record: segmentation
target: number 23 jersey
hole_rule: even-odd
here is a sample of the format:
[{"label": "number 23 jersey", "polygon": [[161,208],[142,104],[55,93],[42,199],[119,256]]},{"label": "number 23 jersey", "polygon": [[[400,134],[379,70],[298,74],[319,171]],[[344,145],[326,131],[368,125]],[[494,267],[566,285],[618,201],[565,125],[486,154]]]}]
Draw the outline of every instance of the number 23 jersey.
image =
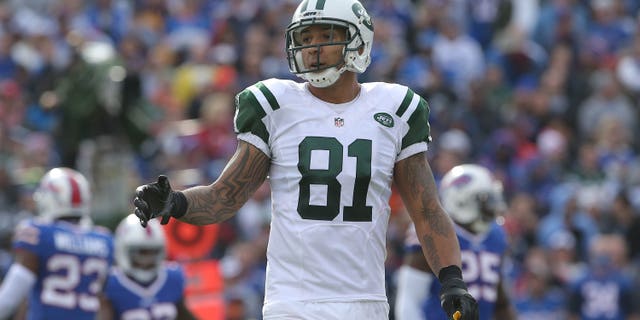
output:
[{"label": "number 23 jersey", "polygon": [[14,236],[13,245],[15,250],[26,250],[37,256],[38,260],[37,280],[29,296],[27,319],[94,319],[99,307],[99,301],[97,296],[108,273],[113,260],[113,238],[107,229],[96,227],[92,228],[76,225],[62,221],[50,223],[34,219],[22,221],[17,227]]},{"label": "number 23 jersey", "polygon": [[428,119],[429,111],[426,101],[405,86],[385,83],[361,83],[361,91],[353,101],[341,104],[326,103],[312,95],[305,84],[287,80],[269,79],[250,86],[236,96],[236,112],[234,124],[238,138],[254,145],[271,158],[269,177],[272,194],[272,219],[268,250],[265,303],[276,301],[327,301],[386,300],[384,274],[384,262],[386,254],[386,234],[390,211],[389,200],[395,162],[425,151],[430,140]]}]

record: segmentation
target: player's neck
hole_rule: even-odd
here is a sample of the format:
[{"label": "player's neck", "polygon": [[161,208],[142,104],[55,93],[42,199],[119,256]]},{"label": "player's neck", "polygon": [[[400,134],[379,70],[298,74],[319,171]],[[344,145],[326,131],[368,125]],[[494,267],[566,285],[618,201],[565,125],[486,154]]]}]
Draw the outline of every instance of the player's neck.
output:
[{"label": "player's neck", "polygon": [[81,218],[79,217],[62,217],[55,220],[58,221],[63,221],[69,223],[78,225],[79,223],[80,225]]},{"label": "player's neck", "polygon": [[158,276],[156,276],[149,280],[145,281],[143,281],[139,280],[132,276],[128,274],[125,274],[130,280],[136,283],[141,286],[146,288],[150,286],[156,281],[157,277]]},{"label": "player's neck", "polygon": [[345,71],[334,84],[324,88],[318,88],[308,84],[309,91],[316,97],[321,100],[331,103],[338,104],[350,102],[358,96],[360,92],[360,85],[357,81],[357,76],[354,72]]}]

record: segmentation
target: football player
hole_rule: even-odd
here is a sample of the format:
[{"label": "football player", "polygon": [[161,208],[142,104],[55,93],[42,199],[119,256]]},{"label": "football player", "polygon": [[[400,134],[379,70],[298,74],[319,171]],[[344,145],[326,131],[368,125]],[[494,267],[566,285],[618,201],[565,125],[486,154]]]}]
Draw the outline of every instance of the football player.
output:
[{"label": "football player", "polygon": [[100,308],[98,319],[106,320],[118,319],[122,320],[185,319],[195,319],[184,303],[185,279],[183,271],[178,264],[165,261],[166,251],[166,243],[164,231],[158,221],[150,221],[146,229],[141,227],[139,221],[135,215],[129,215],[118,224],[115,233],[115,257],[116,263],[111,272],[100,295]]},{"label": "football player", "polygon": [[309,319],[389,319],[389,307],[385,287],[386,236],[390,214],[389,199],[394,181],[414,222],[430,265],[442,284],[442,304],[448,316],[461,315],[463,319],[476,319],[476,302],[466,289],[460,268],[460,250],[452,222],[440,205],[433,176],[425,154],[430,140],[429,109],[425,100],[405,86],[381,82],[358,83],[358,74],[365,72],[371,60],[374,32],[373,21],[358,0],[305,0],[300,2],[285,33],[286,50],[290,70],[305,82],[269,78],[250,86],[236,95],[234,125],[239,141],[236,152],[217,180],[210,185],[193,187],[180,191],[172,190],[167,177],[161,175],[157,181],[137,188],[134,204],[142,225],[158,216],[164,224],[172,217],[197,225],[216,223],[229,219],[240,209],[269,176],[272,196],[272,216],[267,258],[265,299],[263,309],[264,319],[298,318]]},{"label": "football player", "polygon": [[90,211],[90,185],[82,174],[70,168],[53,168],[45,174],[34,194],[34,199],[37,205],[38,214],[36,218],[23,221],[17,226],[14,235],[13,246],[15,261],[10,268],[0,288],[0,319],[8,317],[28,295],[26,319],[94,319],[99,307],[99,300],[97,296],[107,275],[113,259],[113,242],[111,234],[107,229],[91,226]]},{"label": "football player", "polygon": [[[463,164],[454,167],[444,175],[440,185],[440,192],[443,205],[456,224],[456,232],[461,248],[463,276],[469,291],[478,301],[480,319],[499,319],[504,320],[515,319],[515,311],[502,283],[501,268],[507,247],[506,234],[496,218],[505,207],[502,191],[502,184],[494,178],[486,168],[473,164]],[[404,264],[398,272],[398,284],[395,310],[396,320],[440,319],[450,319],[441,311],[439,295],[440,284],[434,280],[432,271],[420,250],[420,246],[413,228],[409,228],[406,241],[407,251]]]}]

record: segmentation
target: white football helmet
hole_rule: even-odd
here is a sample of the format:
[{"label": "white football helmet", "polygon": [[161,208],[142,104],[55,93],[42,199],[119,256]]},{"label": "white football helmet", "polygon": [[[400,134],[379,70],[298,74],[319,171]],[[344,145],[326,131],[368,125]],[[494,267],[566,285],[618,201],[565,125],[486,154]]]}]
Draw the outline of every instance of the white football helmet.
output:
[{"label": "white football helmet", "polygon": [[[298,6],[293,16],[291,24],[286,28],[286,45],[287,57],[290,71],[316,87],[326,87],[332,85],[344,71],[350,71],[358,73],[363,73],[371,62],[370,52],[371,53],[374,31],[371,19],[367,12],[360,2],[356,0],[304,0]],[[317,24],[330,25],[347,29],[347,40],[340,42],[328,42],[324,44],[308,46],[302,45],[297,39],[296,35],[306,27]],[[333,65],[309,68],[304,65],[302,57],[302,49],[316,46],[319,47],[329,45],[344,45],[343,54],[343,61]]]},{"label": "white football helmet", "polygon": [[120,222],[115,231],[115,257],[116,263],[121,269],[125,273],[134,279],[142,283],[147,283],[153,280],[157,275],[166,256],[166,242],[164,230],[157,219],[149,220],[146,229],[140,225],[140,221],[134,214],[130,214]]},{"label": "white football helmet", "polygon": [[440,187],[440,194],[444,208],[457,224],[467,228],[471,231],[477,234],[486,232],[492,222],[496,218],[497,214],[504,210],[506,206],[504,201],[502,184],[499,180],[495,179],[489,170],[484,167],[473,164],[463,164],[455,167],[446,173],[441,182]]},{"label": "white football helmet", "polygon": [[51,169],[42,178],[39,185],[35,191],[33,197],[38,210],[38,214],[46,219],[51,220],[62,218],[71,218],[75,217],[83,219],[89,219],[91,195],[89,182],[81,173],[72,169],[60,167]]}]

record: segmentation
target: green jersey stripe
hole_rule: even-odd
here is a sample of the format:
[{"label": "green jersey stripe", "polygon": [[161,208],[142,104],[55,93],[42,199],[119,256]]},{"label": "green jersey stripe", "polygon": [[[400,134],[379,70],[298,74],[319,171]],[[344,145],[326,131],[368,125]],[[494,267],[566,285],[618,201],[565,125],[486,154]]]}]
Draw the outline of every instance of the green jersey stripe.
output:
[{"label": "green jersey stripe", "polygon": [[412,94],[411,96],[412,98],[409,103],[408,102],[406,109],[405,107],[403,113],[400,117],[402,121],[407,122],[413,114],[418,106],[419,103],[422,98],[417,94]]},{"label": "green jersey stripe", "polygon": [[262,82],[257,82],[256,87],[260,90],[267,100],[272,110],[276,110],[280,108],[276,98],[275,97],[271,92]]},{"label": "green jersey stripe", "polygon": [[266,115],[266,113],[258,100],[252,91],[248,89],[245,89],[236,96],[236,112],[234,122],[234,128],[237,133],[245,133],[249,132],[261,138],[266,143],[268,143],[269,135],[265,125],[262,120]]},{"label": "green jersey stripe", "polygon": [[411,89],[407,89],[407,92],[402,102],[396,112],[397,117],[402,117],[402,116],[406,111],[410,104],[413,99],[414,93]]},{"label": "green jersey stripe", "polygon": [[419,142],[427,142],[427,143],[431,141],[430,132],[430,126],[428,121],[430,112],[428,104],[423,98],[421,98],[415,110],[407,122],[409,126],[409,131],[405,135],[402,140],[402,149]]}]

